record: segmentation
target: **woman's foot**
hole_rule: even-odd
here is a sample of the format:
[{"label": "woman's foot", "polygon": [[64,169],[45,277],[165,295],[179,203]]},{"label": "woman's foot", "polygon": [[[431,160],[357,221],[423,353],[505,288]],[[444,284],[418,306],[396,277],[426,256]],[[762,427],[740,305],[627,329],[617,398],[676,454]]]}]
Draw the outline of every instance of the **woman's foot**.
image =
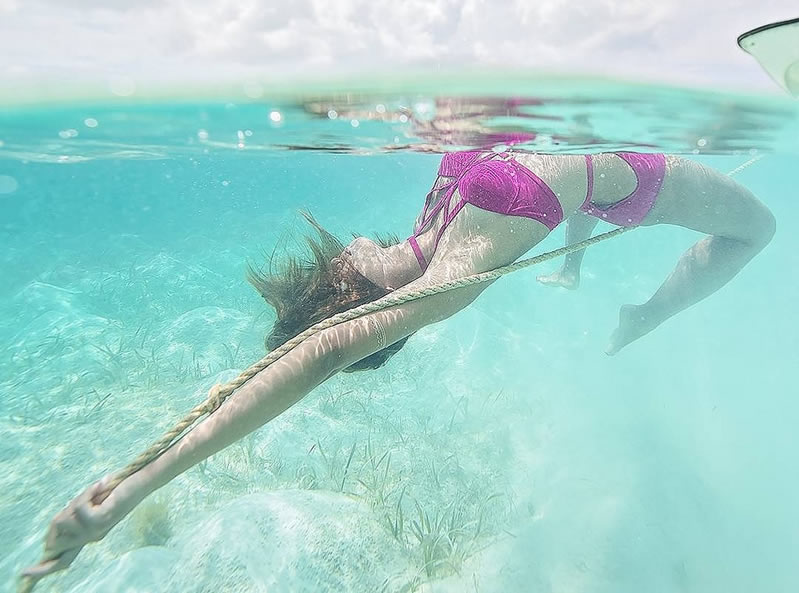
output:
[{"label": "woman's foot", "polygon": [[572,273],[561,269],[551,274],[538,276],[537,280],[541,283],[548,286],[562,287],[568,289],[573,290],[578,288],[580,281],[579,274]]},{"label": "woman's foot", "polygon": [[605,351],[609,356],[613,356],[626,346],[656,328],[659,323],[650,315],[645,312],[644,306],[638,305],[624,305],[620,308],[619,319],[619,325],[612,335]]}]

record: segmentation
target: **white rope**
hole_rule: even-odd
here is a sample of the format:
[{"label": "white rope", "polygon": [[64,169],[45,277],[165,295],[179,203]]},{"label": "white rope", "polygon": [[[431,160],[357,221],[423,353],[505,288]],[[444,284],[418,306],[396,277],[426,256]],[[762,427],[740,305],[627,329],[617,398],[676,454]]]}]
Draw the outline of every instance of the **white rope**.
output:
[{"label": "white rope", "polygon": [[753,164],[764,158],[765,154],[758,154],[742,164],[727,173],[728,176],[732,177],[739,173]]}]

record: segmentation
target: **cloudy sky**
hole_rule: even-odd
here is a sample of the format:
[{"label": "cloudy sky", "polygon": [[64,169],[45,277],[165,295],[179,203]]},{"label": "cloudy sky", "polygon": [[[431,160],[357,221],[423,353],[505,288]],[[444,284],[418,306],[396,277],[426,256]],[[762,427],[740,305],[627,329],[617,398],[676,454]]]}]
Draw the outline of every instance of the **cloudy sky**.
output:
[{"label": "cloudy sky", "polygon": [[0,84],[18,84],[33,80],[99,81],[115,77],[154,81],[253,80],[361,72],[389,72],[500,66],[549,72],[600,75],[707,86],[764,90],[776,89],[754,60],[736,46],[736,35],[759,25],[799,16],[797,0],[213,0],[0,0]]}]

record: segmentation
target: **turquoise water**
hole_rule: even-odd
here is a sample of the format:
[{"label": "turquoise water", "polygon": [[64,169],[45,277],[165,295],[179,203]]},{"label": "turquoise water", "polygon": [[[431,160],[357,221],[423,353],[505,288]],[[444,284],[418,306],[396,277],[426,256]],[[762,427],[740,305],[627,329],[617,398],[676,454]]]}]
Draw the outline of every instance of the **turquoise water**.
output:
[{"label": "turquoise water", "polygon": [[[576,293],[543,287],[531,269],[503,278],[457,316],[419,332],[383,369],[334,377],[272,423],[162,488],[100,543],[86,547],[70,570],[39,585],[43,591],[359,591],[747,592],[798,590],[795,537],[799,528],[795,383],[799,248],[794,179],[799,111],[794,101],[642,87],[604,87],[601,93],[587,84],[549,95],[519,112],[454,120],[482,126],[476,138],[498,129],[537,132],[525,149],[574,152],[634,148],[682,153],[726,172],[753,161],[735,177],[767,203],[779,221],[774,241],[725,288],[610,359],[602,353],[620,304],[646,300],[697,235],[681,228],[645,228],[596,247],[586,257],[583,284]],[[431,95],[361,96],[243,103],[77,103],[5,108],[0,114],[0,387],[3,401],[0,488],[0,569],[9,592],[18,570],[36,560],[48,520],[89,483],[126,463],[200,400],[214,383],[229,379],[264,354],[263,339],[275,317],[244,279],[247,262],[259,263],[275,249],[295,249],[304,227],[297,210],[307,209],[341,238],[351,232],[408,234],[435,175],[440,155],[423,151],[464,146],[462,134],[423,133],[402,115],[406,106],[429,122],[437,108]],[[535,250],[544,251],[563,244],[562,227]]]}]

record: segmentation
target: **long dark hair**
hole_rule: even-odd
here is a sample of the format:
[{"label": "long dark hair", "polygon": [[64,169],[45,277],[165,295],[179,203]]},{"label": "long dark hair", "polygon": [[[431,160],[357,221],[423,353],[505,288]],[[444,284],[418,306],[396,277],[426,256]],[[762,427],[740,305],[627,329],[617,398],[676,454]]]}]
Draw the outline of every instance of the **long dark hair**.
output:
[{"label": "long dark hair", "polygon": [[[340,256],[345,246],[333,235],[327,231],[307,212],[301,213],[316,232],[316,236],[308,235],[304,238],[309,251],[305,257],[289,256],[275,266],[272,259],[268,262],[267,271],[248,265],[247,278],[268,304],[274,308],[277,318],[265,341],[266,350],[273,350],[311,326],[334,315],[380,298],[391,292],[372,282],[351,267],[336,266],[332,261]],[[379,368],[405,344],[407,337],[361,360],[344,370],[348,372]],[[399,242],[395,237],[377,238],[378,243],[385,247]]]}]

